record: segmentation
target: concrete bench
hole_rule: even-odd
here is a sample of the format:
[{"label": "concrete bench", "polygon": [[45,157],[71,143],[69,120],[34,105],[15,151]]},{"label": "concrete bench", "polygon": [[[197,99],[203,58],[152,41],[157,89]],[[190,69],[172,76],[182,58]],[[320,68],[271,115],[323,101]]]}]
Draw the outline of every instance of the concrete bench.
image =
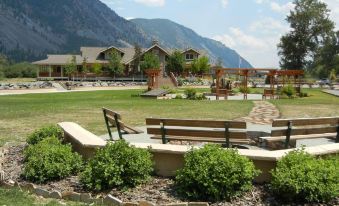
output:
[{"label": "concrete bench", "polygon": [[106,141],[100,138],[99,137],[83,128],[79,125],[75,123],[71,122],[61,122],[63,123],[58,123],[58,126],[63,130],[64,134],[64,141],[71,144],[73,148],[73,150],[77,152],[83,156],[84,158],[88,158],[92,156],[97,148],[100,148],[105,146],[106,145]]}]

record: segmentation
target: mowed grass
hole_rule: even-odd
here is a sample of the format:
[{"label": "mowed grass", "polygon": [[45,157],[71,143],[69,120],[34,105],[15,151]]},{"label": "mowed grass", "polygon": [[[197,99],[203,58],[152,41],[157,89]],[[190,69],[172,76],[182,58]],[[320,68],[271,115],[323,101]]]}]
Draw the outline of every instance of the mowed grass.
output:
[{"label": "mowed grass", "polygon": [[147,99],[139,97],[131,97],[140,93],[140,90],[125,90],[123,91],[106,91],[84,92],[61,93],[47,94],[33,94],[9,96],[0,96],[0,145],[6,142],[17,142],[24,141],[27,135],[36,129],[48,124],[54,124],[59,122],[68,121],[76,122],[85,128],[98,135],[107,133],[105,126],[101,108],[106,107],[118,112],[122,114],[123,121],[134,126],[145,125],[145,117],[179,118],[208,119],[218,119],[229,120],[248,115],[254,104],[250,101],[210,101],[206,100],[202,101],[180,100],[163,100]]},{"label": "mowed grass", "polygon": [[323,92],[319,89],[303,89],[302,92],[307,92],[311,97],[303,98],[290,99],[270,100],[271,104],[272,102],[278,108],[281,114],[282,118],[291,118],[296,117],[300,118],[313,117],[322,117],[339,116],[339,97],[327,94]]}]

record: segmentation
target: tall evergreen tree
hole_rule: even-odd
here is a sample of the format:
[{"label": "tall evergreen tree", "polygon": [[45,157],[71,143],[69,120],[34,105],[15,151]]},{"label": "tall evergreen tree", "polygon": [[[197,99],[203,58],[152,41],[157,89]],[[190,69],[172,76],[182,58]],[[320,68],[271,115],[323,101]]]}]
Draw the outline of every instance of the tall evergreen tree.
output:
[{"label": "tall evergreen tree", "polygon": [[291,69],[305,69],[313,63],[315,57],[328,39],[333,35],[334,23],[329,18],[329,14],[330,10],[328,9],[326,4],[319,0],[294,0],[295,9],[291,11],[287,18],[287,20],[291,27],[291,31],[287,34],[281,37],[281,40],[278,46],[279,51],[279,55],[281,58],[280,64],[282,68]]},{"label": "tall evergreen tree", "polygon": [[185,60],[183,55],[182,52],[178,51],[174,51],[169,57],[167,63],[167,67],[169,71],[175,73],[177,75],[181,75],[184,70],[185,64]]}]

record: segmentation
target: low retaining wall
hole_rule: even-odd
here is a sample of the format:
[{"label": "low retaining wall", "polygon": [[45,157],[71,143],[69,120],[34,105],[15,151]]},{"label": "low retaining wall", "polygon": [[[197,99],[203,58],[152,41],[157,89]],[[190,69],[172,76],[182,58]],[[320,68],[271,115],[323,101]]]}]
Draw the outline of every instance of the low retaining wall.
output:
[{"label": "low retaining wall", "polygon": [[[189,151],[192,147],[177,145],[150,144],[142,143],[134,143],[130,144],[138,148],[149,148],[153,154],[155,171],[157,175],[162,176],[169,177],[174,176],[177,170],[183,167],[184,163],[184,154]],[[276,151],[254,150],[238,149],[239,153],[247,157],[252,160],[256,168],[262,171],[260,175],[255,178],[255,182],[261,183],[270,181],[271,177],[270,171],[275,168],[277,161],[293,149],[280,150]],[[331,144],[309,147],[305,148],[306,152],[318,156],[334,154],[339,154],[339,143],[335,144]]]}]

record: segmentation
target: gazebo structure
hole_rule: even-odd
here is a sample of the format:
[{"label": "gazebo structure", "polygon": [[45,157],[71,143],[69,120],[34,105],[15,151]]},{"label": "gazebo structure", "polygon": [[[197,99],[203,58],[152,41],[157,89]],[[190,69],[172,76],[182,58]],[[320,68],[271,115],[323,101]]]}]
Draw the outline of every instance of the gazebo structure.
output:
[{"label": "gazebo structure", "polygon": [[162,70],[156,69],[148,69],[146,70],[145,71],[145,72],[148,78],[148,89],[149,91],[155,89],[157,89],[159,86],[159,79],[160,71]]},{"label": "gazebo structure", "polygon": [[[215,87],[215,92],[212,88],[212,93],[216,92],[215,93],[217,101],[222,95],[226,99],[232,89],[230,83],[225,83],[223,76],[226,74],[232,75],[239,75],[242,79],[241,86],[245,88],[244,99],[247,100],[247,96],[248,78],[260,72],[265,74],[269,77],[270,81],[270,89],[265,89],[264,94],[269,94],[274,97],[275,93],[275,87],[279,88],[278,87],[281,82],[283,87],[286,83],[291,83],[291,77],[293,77],[293,83],[296,88],[297,92],[301,93],[300,92],[301,85],[301,81],[300,77],[304,75],[304,70],[283,70],[264,68],[219,68],[215,70],[215,76],[216,80]],[[282,81],[278,81],[280,77]]]}]

